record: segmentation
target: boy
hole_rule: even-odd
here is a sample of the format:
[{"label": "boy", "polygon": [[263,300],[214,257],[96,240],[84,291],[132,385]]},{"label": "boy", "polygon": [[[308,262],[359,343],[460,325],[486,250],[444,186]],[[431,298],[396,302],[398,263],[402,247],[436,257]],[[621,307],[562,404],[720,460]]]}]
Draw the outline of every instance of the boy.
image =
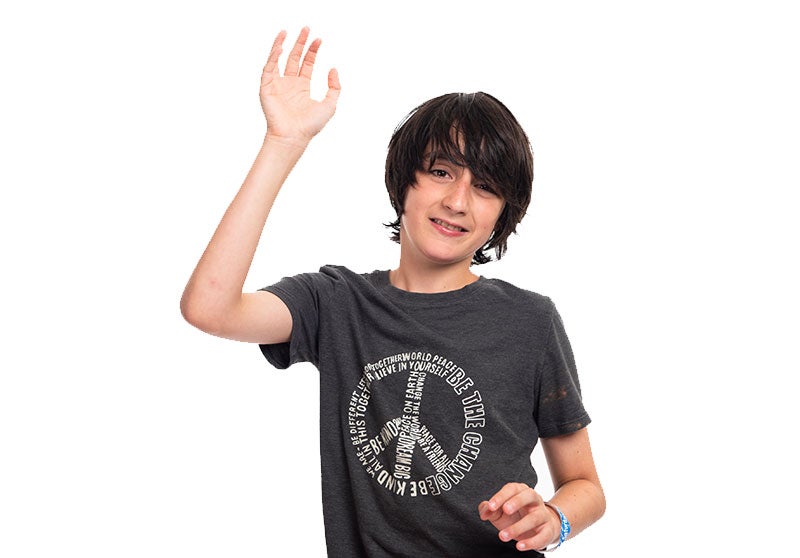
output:
[{"label": "boy", "polygon": [[[188,283],[181,302],[182,313],[191,324],[214,335],[257,343],[270,363],[280,368],[308,360],[319,368],[323,506],[328,554],[334,557],[443,556],[501,556],[554,548],[601,517],[606,503],[593,463],[572,353],[556,309],[548,298],[472,273],[471,265],[490,261],[490,249],[499,258],[530,200],[533,169],[529,140],[513,116],[499,101],[484,93],[444,95],[420,105],[393,134],[386,161],[386,185],[398,219],[390,225],[401,248],[398,268],[361,275],[334,265],[284,280],[255,294],[241,292],[269,211],[283,182],[313,136],[321,130],[334,113],[340,87],[337,70],[328,72],[328,93],[319,103],[309,97],[310,78],[321,40],[314,40],[303,55],[310,31],[304,27],[289,55],[283,76],[277,66],[286,32],[277,35],[263,72],[260,97],[268,126],[263,146],[241,188],[227,210]],[[540,436],[556,491],[547,503],[533,488],[538,480],[529,458]]]}]

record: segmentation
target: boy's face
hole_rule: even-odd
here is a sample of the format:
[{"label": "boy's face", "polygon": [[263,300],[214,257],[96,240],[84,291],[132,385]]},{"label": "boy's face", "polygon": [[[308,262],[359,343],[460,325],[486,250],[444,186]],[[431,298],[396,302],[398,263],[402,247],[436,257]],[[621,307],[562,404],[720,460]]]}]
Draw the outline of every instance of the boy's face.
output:
[{"label": "boy's face", "polygon": [[468,270],[474,253],[488,241],[504,206],[504,201],[491,185],[476,179],[469,169],[444,158],[437,158],[429,168],[416,172],[416,183],[407,190],[401,223],[401,249],[421,265],[430,264],[446,265],[462,263]]}]

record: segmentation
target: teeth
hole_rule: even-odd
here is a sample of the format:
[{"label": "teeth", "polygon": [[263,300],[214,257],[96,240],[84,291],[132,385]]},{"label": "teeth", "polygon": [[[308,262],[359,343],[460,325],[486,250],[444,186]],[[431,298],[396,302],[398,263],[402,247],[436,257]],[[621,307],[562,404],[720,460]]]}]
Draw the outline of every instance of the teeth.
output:
[{"label": "teeth", "polygon": [[464,231],[466,230],[462,228],[445,222],[438,219],[433,219],[434,222],[443,227],[449,230],[460,232]]}]

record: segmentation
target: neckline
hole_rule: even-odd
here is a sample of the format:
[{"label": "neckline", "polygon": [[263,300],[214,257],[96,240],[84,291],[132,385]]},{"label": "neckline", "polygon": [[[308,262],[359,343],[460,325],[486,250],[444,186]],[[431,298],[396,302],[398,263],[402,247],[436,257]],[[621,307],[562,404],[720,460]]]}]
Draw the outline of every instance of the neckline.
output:
[{"label": "neckline", "polygon": [[470,297],[476,292],[482,289],[488,280],[483,276],[479,275],[477,280],[458,289],[447,291],[432,293],[424,293],[408,291],[398,288],[391,284],[389,277],[389,270],[381,270],[375,272],[376,284],[386,295],[389,299],[409,304],[414,304],[428,306],[437,306],[446,305]]}]

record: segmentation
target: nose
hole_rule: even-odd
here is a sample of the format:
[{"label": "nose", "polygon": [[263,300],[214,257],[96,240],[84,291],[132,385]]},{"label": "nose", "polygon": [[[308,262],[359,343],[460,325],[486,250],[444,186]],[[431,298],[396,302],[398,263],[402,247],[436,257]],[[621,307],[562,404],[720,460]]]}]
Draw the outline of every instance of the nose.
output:
[{"label": "nose", "polygon": [[443,205],[453,212],[462,214],[466,213],[469,207],[469,196],[472,185],[472,177],[470,171],[465,171],[455,180],[451,183],[442,201]]}]

